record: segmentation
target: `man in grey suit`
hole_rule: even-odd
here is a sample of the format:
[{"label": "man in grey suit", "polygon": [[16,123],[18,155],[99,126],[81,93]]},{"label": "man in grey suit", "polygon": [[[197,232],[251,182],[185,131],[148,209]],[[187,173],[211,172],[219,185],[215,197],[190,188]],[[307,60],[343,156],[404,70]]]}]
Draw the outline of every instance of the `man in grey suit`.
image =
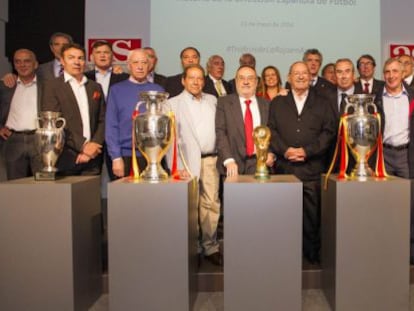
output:
[{"label": "man in grey suit", "polygon": [[35,138],[36,120],[38,116],[41,94],[42,84],[36,76],[35,71],[38,65],[35,54],[31,51],[27,49],[19,49],[14,54],[13,61],[14,67],[18,74],[16,85],[12,88],[6,87],[2,81],[0,81],[0,147],[4,152],[4,160],[6,168],[7,176],[9,180],[33,175],[42,168],[41,160],[35,144]]},{"label": "man in grey suit", "polygon": [[[236,73],[235,80],[236,89],[237,93],[231,94],[223,97],[219,97],[218,102],[215,121],[218,157],[217,166],[221,175],[230,176],[236,176],[239,174],[254,174],[256,169],[256,157],[254,147],[251,150],[252,136],[252,130],[257,126],[267,124],[268,116],[268,103],[263,99],[255,96],[258,79],[254,68],[244,65],[239,68]],[[268,166],[272,166],[274,161],[274,155],[269,153],[266,163]],[[245,127],[246,118],[252,120],[252,126]]]},{"label": "man in grey suit", "polygon": [[213,95],[207,94],[202,92],[204,84],[204,69],[199,65],[190,65],[185,68],[183,74],[182,82],[185,90],[175,97],[168,100],[169,109],[174,112],[176,120],[178,141],[184,158],[188,165],[189,172],[186,171],[181,159],[177,159],[180,175],[184,177],[197,176],[199,184],[199,223],[201,231],[200,242],[205,258],[212,263],[216,265],[222,265],[222,257],[219,248],[219,244],[217,240],[217,229],[220,213],[219,186],[219,175],[216,167],[217,157],[215,142],[215,116],[217,100]]},{"label": "man in grey suit", "polygon": [[63,74],[63,68],[60,61],[62,46],[73,43],[72,37],[68,34],[60,32],[56,32],[50,37],[49,44],[51,51],[54,55],[54,59],[48,62],[41,64],[37,70],[37,74],[43,81],[53,79]]},{"label": "man in grey suit", "polygon": [[65,138],[65,143],[63,151],[57,163],[57,167],[62,175],[94,175],[99,174],[101,170],[102,160],[101,154],[104,137],[104,128],[105,104],[104,95],[101,86],[97,83],[84,77],[85,59],[85,50],[77,44],[67,44],[62,49],[62,56],[61,61],[64,68],[64,75],[56,79],[48,80],[45,84],[44,96],[42,102],[42,110],[61,112],[62,117],[66,119]]}]

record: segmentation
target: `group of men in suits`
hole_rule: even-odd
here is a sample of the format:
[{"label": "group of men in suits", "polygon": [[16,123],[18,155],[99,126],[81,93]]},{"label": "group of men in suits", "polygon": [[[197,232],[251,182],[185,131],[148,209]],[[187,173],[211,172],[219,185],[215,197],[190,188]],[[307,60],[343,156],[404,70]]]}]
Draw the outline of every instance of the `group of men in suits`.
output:
[{"label": "group of men in suits", "polygon": [[[361,55],[356,64],[361,77],[355,82],[355,70],[352,61],[346,58],[338,59],[335,65],[336,86],[318,75],[322,62],[322,54],[316,49],[307,50],[302,59],[290,67],[287,86],[290,90],[287,95],[276,97],[270,104],[256,94],[258,79],[255,68],[249,65],[241,65],[235,74],[233,89],[223,78],[225,67],[224,59],[218,55],[211,56],[207,63],[207,75],[200,65],[200,53],[194,46],[183,49],[180,54],[183,73],[167,78],[154,72],[157,61],[155,50],[149,47],[131,52],[127,59],[130,74],[120,73],[112,65],[112,47],[107,41],[96,41],[92,48],[93,70],[85,72],[86,55],[83,48],[73,43],[71,37],[58,33],[51,37],[50,47],[55,57],[53,61],[38,67],[34,53],[25,49],[16,51],[13,63],[18,74],[12,89],[0,83],[1,114],[0,133],[5,152],[10,179],[27,176],[30,165],[33,174],[40,166],[39,154],[27,154],[28,149],[35,150],[33,139],[35,124],[28,125],[27,118],[32,120],[42,110],[59,111],[66,120],[66,144],[57,166],[63,174],[100,174],[105,136],[108,143],[109,164],[116,164],[110,170],[114,178],[128,175],[129,168],[118,160],[130,163],[130,154],[122,152],[131,146],[131,130],[115,132],[115,128],[120,129],[133,112],[139,100],[137,90],[166,90],[170,95],[169,106],[177,115],[178,141],[188,162],[190,173],[181,168],[182,174],[196,176],[200,184],[200,205],[201,245],[205,255],[212,263],[221,265],[222,261],[216,235],[218,217],[220,213],[219,186],[219,175],[227,177],[254,173],[256,166],[255,148],[251,144],[251,130],[260,125],[268,125],[272,133],[271,147],[266,162],[277,173],[296,175],[303,182],[304,234],[303,253],[310,262],[318,262],[320,243],[320,174],[326,172],[329,151],[334,143],[340,116],[343,112],[343,98],[347,95],[358,93],[376,94],[376,104],[383,120],[385,165],[390,174],[413,179],[414,166],[411,155],[414,142],[412,131],[413,91],[410,85],[414,69],[412,57],[387,60],[383,70],[385,82],[374,79],[376,61],[369,55]],[[25,156],[26,166],[12,163],[21,153]],[[31,97],[30,108],[19,108],[19,103],[26,102],[27,97]],[[13,172],[15,167],[24,169],[25,173]],[[106,112],[106,98],[109,108]]]}]

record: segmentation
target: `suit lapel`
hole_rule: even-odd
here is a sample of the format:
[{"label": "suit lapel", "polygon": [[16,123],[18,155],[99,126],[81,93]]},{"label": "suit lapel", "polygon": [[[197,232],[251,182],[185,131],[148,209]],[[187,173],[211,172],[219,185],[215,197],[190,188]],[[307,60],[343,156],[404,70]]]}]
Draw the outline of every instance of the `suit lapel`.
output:
[{"label": "suit lapel", "polygon": [[230,110],[231,114],[233,117],[234,121],[233,123],[236,127],[239,132],[240,136],[241,138],[242,136],[243,141],[245,140],[244,125],[244,120],[239,97],[236,93],[232,97],[230,104]]}]

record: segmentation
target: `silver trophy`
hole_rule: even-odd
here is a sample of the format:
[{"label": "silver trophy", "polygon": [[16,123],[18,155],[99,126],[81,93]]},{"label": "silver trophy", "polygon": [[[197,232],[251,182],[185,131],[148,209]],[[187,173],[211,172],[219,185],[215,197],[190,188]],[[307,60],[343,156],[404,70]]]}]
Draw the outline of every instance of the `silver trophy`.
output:
[{"label": "silver trophy", "polygon": [[147,167],[139,176],[145,180],[156,182],[168,178],[168,174],[162,167],[160,163],[167,151],[172,139],[172,122],[171,118],[162,112],[162,105],[166,100],[168,98],[169,94],[165,92],[151,91],[140,93],[141,98],[146,104],[146,112],[137,116],[133,124],[135,137],[136,146],[147,160]]},{"label": "silver trophy", "polygon": [[61,117],[59,112],[45,111],[40,113],[40,117],[38,119],[38,124],[35,135],[36,143],[44,167],[40,172],[36,172],[35,177],[36,180],[55,180],[57,169],[55,165],[63,149],[64,143],[64,128],[66,123],[65,119]]},{"label": "silver trophy", "polygon": [[[346,117],[347,144],[350,149],[352,154],[356,161],[356,165],[351,173],[351,177],[361,180],[365,180],[368,176],[374,176],[374,171],[368,166],[368,160],[375,150],[377,146],[379,131],[379,120],[372,114],[377,112],[377,109],[374,103],[375,95],[369,94],[355,94],[346,96],[345,114],[349,113]],[[348,113],[351,108],[353,112]],[[372,108],[372,112],[368,111]]]}]

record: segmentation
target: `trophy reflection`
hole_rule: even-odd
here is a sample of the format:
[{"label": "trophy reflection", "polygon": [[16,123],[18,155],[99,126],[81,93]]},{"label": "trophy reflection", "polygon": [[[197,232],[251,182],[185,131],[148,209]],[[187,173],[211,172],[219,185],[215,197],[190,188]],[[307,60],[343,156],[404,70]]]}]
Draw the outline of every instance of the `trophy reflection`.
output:
[{"label": "trophy reflection", "polygon": [[259,126],[254,129],[253,134],[254,141],[256,149],[256,153],[257,161],[256,167],[255,178],[258,179],[265,180],[270,178],[268,169],[266,163],[271,135],[270,129],[265,126]]}]

